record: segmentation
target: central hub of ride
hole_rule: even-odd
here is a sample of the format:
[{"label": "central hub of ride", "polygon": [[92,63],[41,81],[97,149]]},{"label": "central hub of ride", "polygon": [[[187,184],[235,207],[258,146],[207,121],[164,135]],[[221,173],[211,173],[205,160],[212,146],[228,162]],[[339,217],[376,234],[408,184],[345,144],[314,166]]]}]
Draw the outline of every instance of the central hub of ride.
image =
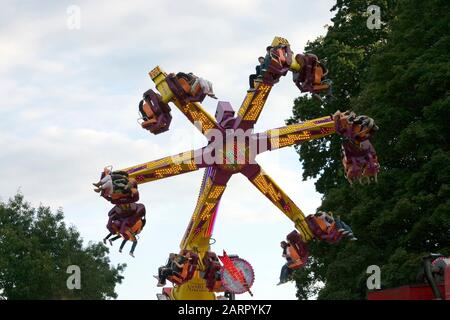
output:
[{"label": "central hub of ride", "polygon": [[[230,103],[225,101],[219,101],[217,107],[215,117],[220,127],[220,132],[217,132],[215,141],[210,145],[214,148],[215,163],[218,167],[229,172],[237,173],[241,171],[245,165],[249,164],[250,156],[250,135],[249,135],[241,129],[236,129],[235,122],[236,122],[235,113]],[[216,137],[218,133],[223,137]]]},{"label": "central hub of ride", "polygon": [[215,158],[219,160],[218,167],[227,171],[236,173],[242,170],[243,167],[249,163],[249,145],[248,141],[242,141],[234,135],[233,135],[226,138],[223,145],[223,148],[218,150],[219,154],[219,157]]}]

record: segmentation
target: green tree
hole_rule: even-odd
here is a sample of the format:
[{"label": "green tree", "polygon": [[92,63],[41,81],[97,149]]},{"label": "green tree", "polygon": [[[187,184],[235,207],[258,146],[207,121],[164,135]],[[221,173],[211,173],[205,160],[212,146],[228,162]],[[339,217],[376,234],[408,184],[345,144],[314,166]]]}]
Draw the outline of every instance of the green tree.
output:
[{"label": "green tree", "polygon": [[[322,106],[308,97],[296,98],[291,123],[340,110],[351,109],[360,114],[366,114],[374,118],[380,130],[372,140],[382,166],[378,184],[350,187],[344,178],[340,160],[340,139],[336,136],[329,140],[323,139],[297,147],[304,170],[303,178],[319,177],[315,188],[324,195],[321,208],[341,214],[344,220],[350,222],[359,241],[341,243],[338,247],[314,242],[311,247],[313,258],[307,267],[296,274],[298,297],[304,299],[318,292],[318,297],[324,299],[362,299],[366,297],[366,268],[373,263],[381,267],[382,286],[390,287],[413,282],[422,256],[429,252],[441,252],[450,255],[450,194],[449,105],[450,69],[449,2],[444,0],[379,2],[384,24],[380,30],[367,30],[363,13],[370,1],[338,1],[333,10],[337,11],[327,35],[310,43],[306,49],[322,57],[326,57],[335,89],[335,100]],[[324,286],[317,290],[316,281],[322,281]]]},{"label": "green tree", "polygon": [[[112,267],[107,256],[108,250],[102,243],[89,243],[87,247],[83,247],[83,242],[78,232],[72,227],[67,227],[63,221],[63,213],[60,209],[55,213],[51,212],[50,208],[42,206],[34,208],[24,201],[22,194],[18,194],[6,203],[0,203],[0,297],[4,299],[97,299],[116,298],[115,285],[121,283],[123,278],[121,274],[125,268],[125,264],[120,264],[116,267]],[[81,273],[81,289],[75,289],[71,290],[67,288],[67,279],[72,275],[67,273],[67,268],[72,265],[80,266]]]}]

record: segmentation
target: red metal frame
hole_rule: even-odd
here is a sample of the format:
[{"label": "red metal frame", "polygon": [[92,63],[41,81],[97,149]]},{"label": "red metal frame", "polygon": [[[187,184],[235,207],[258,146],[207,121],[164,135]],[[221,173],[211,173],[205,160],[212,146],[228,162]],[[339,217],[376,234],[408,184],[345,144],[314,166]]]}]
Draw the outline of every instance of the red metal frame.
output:
[{"label": "red metal frame", "polygon": [[[418,284],[416,285],[407,285],[399,287],[387,289],[382,290],[372,291],[367,294],[367,299],[370,300],[432,300],[436,299],[430,286],[426,284]],[[450,265],[448,265],[445,270],[445,275],[444,282],[437,285],[441,293],[442,297],[446,300],[450,300]]]}]

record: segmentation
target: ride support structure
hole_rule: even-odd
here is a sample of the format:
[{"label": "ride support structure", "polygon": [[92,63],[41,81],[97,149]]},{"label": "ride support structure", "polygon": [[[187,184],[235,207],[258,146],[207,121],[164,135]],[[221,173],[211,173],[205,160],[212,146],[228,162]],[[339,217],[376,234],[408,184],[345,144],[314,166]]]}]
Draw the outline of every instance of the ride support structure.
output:
[{"label": "ride support structure", "polygon": [[[258,121],[273,86],[278,82],[280,77],[291,71],[294,75],[294,81],[301,90],[316,93],[329,87],[322,77],[326,73],[314,59],[304,55],[294,55],[287,40],[276,36],[270,47],[269,62],[263,75],[255,81],[254,89],[249,90],[236,114],[229,102],[219,100],[215,116],[210,115],[200,104],[206,95],[189,96],[184,88],[184,80],[174,74],[167,74],[159,65],[148,73],[158,92],[149,89],[144,95],[145,102],[140,104],[140,109],[154,117],[142,123],[142,127],[155,134],[167,131],[171,121],[169,102],[175,105],[186,117],[208,140],[208,145],[196,150],[190,150],[156,160],[121,169],[139,185],[202,169],[204,173],[196,206],[180,243],[180,252],[192,252],[199,256],[195,271],[190,279],[184,283],[175,285],[172,290],[162,290],[172,299],[216,299],[215,292],[208,289],[203,275],[206,269],[205,258],[211,251],[210,245],[220,201],[232,176],[236,174],[242,174],[293,223],[299,235],[299,241],[306,243],[317,237],[304,213],[294,202],[264,170],[255,158],[259,154],[329,136],[337,133],[345,137],[358,150],[359,154],[347,154],[347,165],[354,169],[352,179],[364,176],[376,176],[379,167],[374,150],[367,147],[368,139],[376,128],[373,124],[358,118],[352,113],[342,113],[338,111],[333,115],[326,115],[322,117],[272,129],[258,133],[253,132],[254,125]],[[365,135],[359,140],[354,138],[356,134]],[[375,166],[373,170],[366,170],[371,165]]]}]

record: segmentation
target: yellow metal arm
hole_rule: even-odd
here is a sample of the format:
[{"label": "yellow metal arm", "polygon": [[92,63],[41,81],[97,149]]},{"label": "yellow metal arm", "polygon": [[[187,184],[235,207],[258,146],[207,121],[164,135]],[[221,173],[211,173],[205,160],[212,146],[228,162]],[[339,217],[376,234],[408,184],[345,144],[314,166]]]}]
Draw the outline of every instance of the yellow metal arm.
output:
[{"label": "yellow metal arm", "polygon": [[[253,127],[261,113],[274,83],[260,79],[255,82],[255,90],[249,90],[237,114],[237,120],[235,124],[235,128],[238,127],[245,130]],[[289,41],[286,39],[278,36],[273,39],[271,46],[274,47],[283,46],[287,47],[286,55],[288,53],[290,62],[287,60],[283,62],[285,68],[293,72],[299,72],[303,66],[296,60],[293,52],[291,51]],[[268,65],[264,66],[268,68]]]},{"label": "yellow metal arm", "polygon": [[200,168],[204,167],[202,160],[203,153],[203,149],[193,150],[166,157],[158,160],[152,161],[120,170],[128,173],[130,178],[135,178],[139,184],[141,184],[189,172],[198,170]]},{"label": "yellow metal arm", "polygon": [[256,86],[255,91],[248,92],[238,112],[236,123],[236,125],[245,130],[245,129],[252,128],[254,124],[258,119],[261,113],[271,90],[272,86],[267,84],[262,83],[258,83]]},{"label": "yellow metal arm", "polygon": [[218,204],[226,188],[226,184],[231,176],[231,174],[227,173],[220,169],[214,168],[206,168],[197,204],[180,246],[181,249],[192,250],[203,253],[208,251],[210,238],[212,233]]},{"label": "yellow metal arm", "polygon": [[273,179],[266,174],[258,164],[251,165],[252,168],[244,172],[243,173],[257,189],[281,210],[290,220],[294,222],[296,228],[302,236],[305,242],[310,240],[313,236],[313,235],[305,219],[305,215],[281,188],[277,185]]},{"label": "yellow metal arm", "polygon": [[173,102],[180,111],[186,116],[188,120],[196,126],[200,131],[203,134],[207,133],[209,129],[219,129],[216,120],[208,113],[204,110],[200,103],[194,102],[183,104],[179,101],[176,98],[165,80],[168,75],[158,66],[148,73],[149,75],[154,82],[157,89],[161,95],[163,102],[166,103]]},{"label": "yellow metal arm", "polygon": [[290,125],[275,129],[271,129],[257,135],[259,140],[265,140],[260,142],[267,146],[267,148],[260,150],[263,152],[269,150],[273,150],[294,145],[327,136],[335,133],[335,127],[334,122],[330,115],[325,117],[309,120],[296,124]]}]

